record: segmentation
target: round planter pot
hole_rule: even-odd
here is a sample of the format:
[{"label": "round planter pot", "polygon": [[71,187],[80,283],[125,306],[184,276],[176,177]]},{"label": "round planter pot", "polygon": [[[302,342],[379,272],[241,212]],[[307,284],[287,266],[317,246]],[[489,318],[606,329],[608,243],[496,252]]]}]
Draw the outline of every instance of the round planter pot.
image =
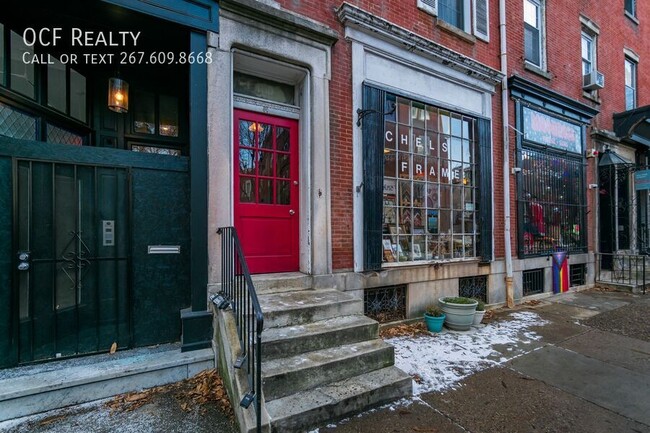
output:
[{"label": "round planter pot", "polygon": [[481,311],[475,311],[474,315],[473,324],[474,325],[479,325],[481,322],[485,314],[485,310]]},{"label": "round planter pot", "polygon": [[443,297],[439,299],[439,304],[446,316],[445,325],[449,328],[453,330],[465,331],[470,329],[474,320],[474,315],[478,302],[476,301],[469,304],[456,304],[445,302]]},{"label": "round planter pot", "polygon": [[442,329],[444,321],[446,316],[444,315],[438,317],[429,315],[425,313],[424,316],[425,321],[428,331],[433,332],[440,332]]}]

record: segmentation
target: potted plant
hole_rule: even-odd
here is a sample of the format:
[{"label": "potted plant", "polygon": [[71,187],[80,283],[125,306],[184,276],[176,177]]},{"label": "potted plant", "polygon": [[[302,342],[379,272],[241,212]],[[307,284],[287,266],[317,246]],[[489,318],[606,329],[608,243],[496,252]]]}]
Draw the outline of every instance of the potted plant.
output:
[{"label": "potted plant", "polygon": [[483,319],[483,318],[485,314],[485,304],[482,300],[478,299],[475,300],[478,302],[474,316],[473,321],[473,325],[479,325]]},{"label": "potted plant", "polygon": [[445,325],[452,330],[458,330],[462,331],[471,329],[474,319],[474,315],[478,302],[474,299],[463,297],[444,297],[439,299],[440,306],[446,316]]},{"label": "potted plant", "polygon": [[437,305],[430,305],[426,310],[424,316],[425,321],[427,328],[430,332],[441,332],[443,324],[446,317],[441,308]]}]

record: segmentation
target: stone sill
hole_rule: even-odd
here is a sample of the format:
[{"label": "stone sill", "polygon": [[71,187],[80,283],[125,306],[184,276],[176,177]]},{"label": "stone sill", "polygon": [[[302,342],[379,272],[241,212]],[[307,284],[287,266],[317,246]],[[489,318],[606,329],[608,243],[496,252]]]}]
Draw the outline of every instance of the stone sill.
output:
[{"label": "stone sill", "polygon": [[527,61],[524,61],[524,69],[535,74],[540,76],[548,80],[550,80],[553,78],[552,74],[532,64]]},{"label": "stone sill", "polygon": [[476,40],[476,37],[448,23],[438,18],[436,21],[436,25],[440,28],[445,31],[461,38],[470,43],[475,44]]},{"label": "stone sill", "polygon": [[592,101],[598,104],[601,104],[601,100],[598,95],[597,91],[593,92],[587,91],[583,91],[583,97]]},{"label": "stone sill", "polygon": [[625,11],[624,14],[627,18],[631,20],[634,24],[639,25],[639,21],[638,18],[633,15],[632,16],[629,12]]},{"label": "stone sill", "polygon": [[462,264],[468,264],[477,263],[475,264],[486,263],[480,261],[480,258],[459,258],[455,259],[439,259],[415,261],[399,262],[386,262],[382,263],[382,269],[392,270],[412,267],[431,266],[438,266]]}]

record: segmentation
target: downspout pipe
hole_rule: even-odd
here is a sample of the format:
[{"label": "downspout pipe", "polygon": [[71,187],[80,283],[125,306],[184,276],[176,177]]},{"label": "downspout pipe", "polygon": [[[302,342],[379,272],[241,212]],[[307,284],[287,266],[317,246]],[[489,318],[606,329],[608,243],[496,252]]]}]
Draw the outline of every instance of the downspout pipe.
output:
[{"label": "downspout pipe", "polygon": [[500,61],[501,71],[503,75],[501,89],[502,118],[503,132],[503,182],[504,218],[505,262],[506,274],[505,278],[506,294],[506,305],[510,308],[514,307],[513,266],[511,243],[511,227],[510,222],[511,218],[510,199],[510,181],[509,116],[508,85],[507,78],[508,71],[507,52],[506,25],[506,0],[499,0],[499,19],[500,41]]}]

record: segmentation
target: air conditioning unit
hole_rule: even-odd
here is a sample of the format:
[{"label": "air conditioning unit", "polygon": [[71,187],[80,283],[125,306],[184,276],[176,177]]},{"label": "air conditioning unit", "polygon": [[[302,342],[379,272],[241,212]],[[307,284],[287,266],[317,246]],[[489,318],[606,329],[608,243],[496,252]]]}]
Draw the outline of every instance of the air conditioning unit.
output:
[{"label": "air conditioning unit", "polygon": [[590,73],[583,76],[583,89],[587,90],[591,90],[600,89],[604,88],[604,84],[605,80],[604,76],[601,72],[593,70]]}]

